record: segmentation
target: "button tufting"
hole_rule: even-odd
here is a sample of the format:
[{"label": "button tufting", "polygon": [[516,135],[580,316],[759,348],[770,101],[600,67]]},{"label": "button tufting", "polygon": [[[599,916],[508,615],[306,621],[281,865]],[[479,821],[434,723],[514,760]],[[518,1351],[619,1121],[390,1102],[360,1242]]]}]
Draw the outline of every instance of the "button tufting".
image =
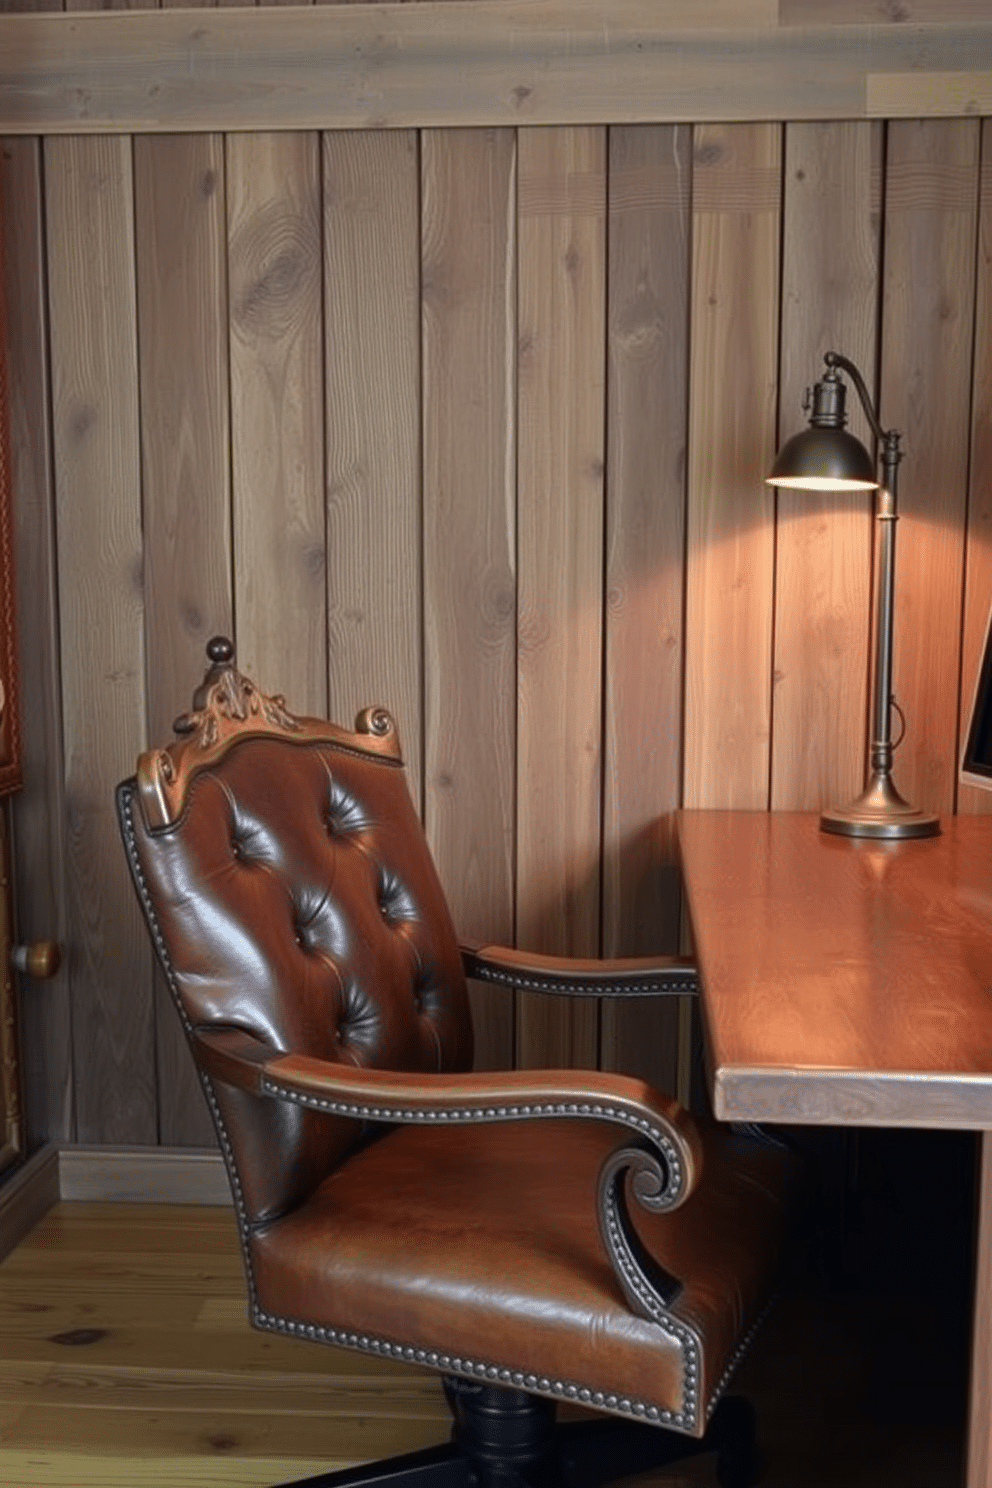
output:
[{"label": "button tufting", "polygon": [[329,836],[339,836],[357,832],[370,826],[368,815],[361,803],[343,789],[338,781],[331,779],[329,797],[324,817],[325,828]]},{"label": "button tufting", "polygon": [[416,918],[414,903],[407,889],[393,873],[383,869],[378,890],[378,902],[381,915],[388,920],[412,920]]},{"label": "button tufting", "polygon": [[414,1004],[418,1011],[425,1016],[437,1016],[443,1007],[443,995],[435,980],[428,976],[425,969],[421,969],[421,974],[412,989]]}]

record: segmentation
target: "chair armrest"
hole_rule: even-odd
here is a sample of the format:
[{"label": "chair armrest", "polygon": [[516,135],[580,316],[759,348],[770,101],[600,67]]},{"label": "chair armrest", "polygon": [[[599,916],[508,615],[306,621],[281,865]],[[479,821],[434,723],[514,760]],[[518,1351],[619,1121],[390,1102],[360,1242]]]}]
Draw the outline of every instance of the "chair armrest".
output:
[{"label": "chair armrest", "polygon": [[668,995],[696,995],[698,991],[698,970],[694,961],[688,957],[666,956],[609,959],[562,957],[490,945],[480,946],[463,942],[460,948],[466,976],[489,983],[519,987],[525,990],[563,995],[583,995],[633,997]]},{"label": "chair armrest", "polygon": [[232,1028],[193,1030],[192,1039],[198,1064],[208,1075],[252,1094],[285,1100],[336,1115],[373,1122],[446,1124],[565,1118],[605,1121],[625,1129],[634,1147],[652,1162],[653,1181],[647,1179],[637,1195],[649,1208],[674,1209],[686,1199],[698,1180],[702,1162],[702,1143],[692,1116],[677,1102],[653,1090],[646,1082],[629,1076],[585,1070],[532,1070],[424,1075],[359,1068],[295,1054],[279,1053],[245,1030]]}]

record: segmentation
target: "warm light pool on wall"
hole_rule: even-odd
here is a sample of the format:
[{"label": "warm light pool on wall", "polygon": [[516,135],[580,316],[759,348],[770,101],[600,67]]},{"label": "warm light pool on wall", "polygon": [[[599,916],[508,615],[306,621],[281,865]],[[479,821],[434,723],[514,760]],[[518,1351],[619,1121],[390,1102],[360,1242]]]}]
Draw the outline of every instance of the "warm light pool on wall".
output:
[{"label": "warm light pool on wall", "polygon": [[[940,833],[939,817],[918,810],[905,801],[892,782],[892,709],[899,710],[892,694],[893,590],[898,467],[902,457],[899,433],[883,429],[860,372],[848,358],[832,350],[824,355],[826,371],[807,397],[805,406],[810,408],[809,427],[786,441],[776,459],[767,483],[797,491],[876,491],[878,570],[875,624],[876,651],[867,786],[847,807],[823,811],[820,825],[826,831],[846,836],[893,839],[927,837]],[[874,458],[846,428],[846,386],[839,371],[847,373],[855,387],[876,440],[882,475],[879,481]]]}]

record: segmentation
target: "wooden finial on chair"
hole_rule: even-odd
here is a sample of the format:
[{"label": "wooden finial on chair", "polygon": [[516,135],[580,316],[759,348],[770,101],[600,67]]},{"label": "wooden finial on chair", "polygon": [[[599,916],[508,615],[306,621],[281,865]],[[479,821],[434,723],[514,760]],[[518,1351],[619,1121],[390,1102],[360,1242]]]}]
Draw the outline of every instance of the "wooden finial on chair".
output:
[{"label": "wooden finial on chair", "polygon": [[215,636],[206,644],[207,656],[211,663],[193,697],[191,711],[175,719],[173,731],[183,739],[198,733],[200,746],[209,750],[222,737],[243,724],[270,726],[278,730],[296,731],[300,724],[286,709],[284,696],[267,695],[249,678],[239,672],[234,664],[234,645],[227,637]]},{"label": "wooden finial on chair", "polygon": [[233,642],[219,635],[208,642],[206,650],[210,664],[199,687],[194,692],[191,710],[177,718],[172,726],[178,741],[167,749],[148,750],[139,759],[137,775],[142,802],[149,825],[162,826],[176,819],[190,779],[201,769],[218,759],[231,744],[244,735],[297,734],[302,723],[286,710],[284,697],[266,694],[235,668]]},{"label": "wooden finial on chair", "polygon": [[225,636],[215,636],[207,642],[206,651],[210,664],[201,683],[193,695],[191,712],[179,716],[172,725],[176,735],[185,736],[196,729],[196,715],[209,707],[209,694],[211,689],[218,684],[226,671],[237,675],[234,665],[235,652],[233,642]]},{"label": "wooden finial on chair", "polygon": [[167,748],[149,749],[139,757],[136,774],[144,818],[153,830],[177,821],[191,780],[201,771],[219,762],[230,747],[249,737],[291,737],[296,743],[339,744],[400,763],[402,758],[395,726],[386,709],[368,708],[359,718],[355,735],[323,720],[299,718],[287,711],[283,695],[267,695],[235,667],[233,643],[227,637],[215,636],[207,643],[208,668],[192,699],[192,709],[175,720],[173,727],[177,740]]}]

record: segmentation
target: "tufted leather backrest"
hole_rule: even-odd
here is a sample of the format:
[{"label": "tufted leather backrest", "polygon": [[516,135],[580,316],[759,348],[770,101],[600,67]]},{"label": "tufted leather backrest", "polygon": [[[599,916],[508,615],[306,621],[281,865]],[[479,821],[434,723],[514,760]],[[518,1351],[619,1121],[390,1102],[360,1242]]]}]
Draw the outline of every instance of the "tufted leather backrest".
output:
[{"label": "tufted leather backrest", "polygon": [[[350,734],[314,720],[293,719],[276,699],[280,721],[274,728],[258,715],[225,720],[221,738],[195,714],[195,737],[142,758],[137,777],[118,788],[119,813],[132,870],[167,979],[187,1031],[210,1026],[247,1030],[277,1051],[303,1053],[352,1065],[422,1072],[467,1069],[472,1057],[470,1016],[461,959],[445,900],[408,790],[391,721],[381,712],[374,713],[375,733]],[[249,1226],[261,1223],[299,1204],[364,1135],[355,1122],[238,1092],[203,1076]],[[237,685],[261,696],[236,672]]]}]

